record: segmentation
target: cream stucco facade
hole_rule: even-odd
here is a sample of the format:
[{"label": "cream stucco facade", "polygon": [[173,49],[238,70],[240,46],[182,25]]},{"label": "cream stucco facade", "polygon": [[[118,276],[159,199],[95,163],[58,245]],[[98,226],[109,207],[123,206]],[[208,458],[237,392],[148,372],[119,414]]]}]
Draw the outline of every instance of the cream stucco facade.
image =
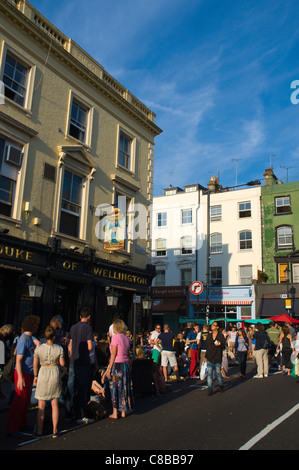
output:
[{"label": "cream stucco facade", "polygon": [[[88,246],[96,250],[96,256],[142,268],[149,262],[150,248],[149,206],[152,200],[153,186],[154,138],[162,132],[155,123],[155,114],[119,83],[97,62],[71,39],[67,37],[45,18],[27,1],[0,0],[0,79],[5,85],[5,101],[0,107],[0,135],[3,141],[5,161],[3,177],[6,185],[0,206],[0,227],[9,230],[9,235],[31,241],[46,244],[49,237],[59,238],[63,247],[69,248],[75,245],[80,253]],[[117,204],[118,196],[125,196],[127,202],[144,205],[148,213],[146,237],[128,242],[125,249],[117,253],[104,252],[103,243],[96,237],[96,226],[99,221],[97,206],[104,204]],[[14,166],[7,160],[8,148],[22,153],[21,163]],[[66,174],[74,195],[67,203],[63,200]],[[62,216],[66,219],[63,225],[75,224],[71,231],[62,229]]]}]

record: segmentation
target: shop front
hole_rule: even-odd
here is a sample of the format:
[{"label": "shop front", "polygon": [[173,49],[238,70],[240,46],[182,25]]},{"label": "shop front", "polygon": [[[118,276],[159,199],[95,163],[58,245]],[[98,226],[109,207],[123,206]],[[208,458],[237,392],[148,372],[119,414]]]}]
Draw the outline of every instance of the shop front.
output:
[{"label": "shop front", "polygon": [[252,286],[245,286],[218,286],[214,288],[210,288],[208,299],[206,287],[205,287],[200,295],[195,295],[190,292],[189,299],[189,316],[194,321],[199,320],[203,321],[206,317],[207,312],[208,310],[209,321],[218,318],[224,318],[229,320],[254,319],[255,317],[255,306],[254,291]]},{"label": "shop front", "polygon": [[255,283],[256,309],[256,314],[257,318],[266,318],[273,317],[285,314],[298,319],[299,317],[299,283],[292,283],[284,282],[286,283],[274,284],[261,284]]},{"label": "shop front", "polygon": [[[119,314],[131,330],[135,324],[136,329],[144,328],[149,314],[143,310],[141,302],[134,304],[133,299],[137,296],[140,300],[148,294],[154,273],[150,266],[146,270],[125,266],[95,257],[95,251],[86,247],[83,253],[79,253],[74,250],[62,249],[59,239],[49,238],[47,246],[6,235],[0,235],[0,324],[12,323],[16,328],[20,328],[24,317],[30,314],[35,314],[41,316],[41,328],[45,327],[51,318],[57,314],[61,315],[68,328],[79,320],[79,312],[84,305],[91,308],[92,314],[91,325],[99,335],[105,336],[114,314]],[[41,285],[40,296],[30,294],[29,285],[37,281]],[[117,299],[116,306],[108,306],[107,301],[107,295],[112,289]]]},{"label": "shop front", "polygon": [[152,305],[152,319],[153,325],[157,323],[164,324],[168,324],[173,332],[175,333],[179,331],[180,317],[186,317],[188,313],[188,287],[174,286],[168,286],[164,287],[152,287],[152,296],[153,300]]}]

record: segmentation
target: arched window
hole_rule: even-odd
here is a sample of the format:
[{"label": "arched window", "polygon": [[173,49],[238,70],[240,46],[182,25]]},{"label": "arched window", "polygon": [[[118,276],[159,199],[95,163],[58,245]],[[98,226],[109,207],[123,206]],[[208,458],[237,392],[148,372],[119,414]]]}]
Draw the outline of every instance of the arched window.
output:
[{"label": "arched window", "polygon": [[292,249],[293,247],[293,231],[292,226],[281,226],[276,228],[276,243],[277,249]]}]

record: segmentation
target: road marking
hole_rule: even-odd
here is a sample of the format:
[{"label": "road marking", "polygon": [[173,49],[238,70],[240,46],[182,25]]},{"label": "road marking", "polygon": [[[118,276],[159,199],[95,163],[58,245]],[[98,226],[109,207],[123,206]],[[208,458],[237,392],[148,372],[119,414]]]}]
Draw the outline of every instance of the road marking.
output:
[{"label": "road marking", "polygon": [[259,433],[251,439],[244,445],[238,450],[248,450],[255,445],[258,441],[262,439],[276,427],[281,424],[284,420],[288,419],[294,413],[299,410],[299,403],[298,403],[286,413],[272,423],[267,426]]}]

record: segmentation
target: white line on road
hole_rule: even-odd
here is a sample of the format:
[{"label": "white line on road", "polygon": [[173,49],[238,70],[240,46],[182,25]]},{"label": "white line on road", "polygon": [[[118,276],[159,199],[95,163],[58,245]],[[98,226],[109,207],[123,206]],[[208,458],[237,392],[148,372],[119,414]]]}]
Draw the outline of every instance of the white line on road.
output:
[{"label": "white line on road", "polygon": [[299,410],[299,403],[298,403],[286,413],[272,423],[267,426],[259,433],[251,439],[244,445],[238,450],[248,450],[255,445],[258,441],[262,439],[270,432],[276,427],[281,424],[284,420],[288,419],[292,414]]}]

